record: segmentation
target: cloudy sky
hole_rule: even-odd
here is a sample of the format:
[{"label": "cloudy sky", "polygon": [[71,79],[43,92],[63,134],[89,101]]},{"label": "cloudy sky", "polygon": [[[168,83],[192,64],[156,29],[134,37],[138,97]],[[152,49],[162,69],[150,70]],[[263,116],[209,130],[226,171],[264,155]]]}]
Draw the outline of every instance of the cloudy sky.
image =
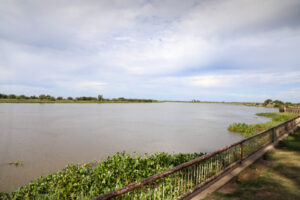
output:
[{"label": "cloudy sky", "polygon": [[44,93],[56,96],[77,96],[88,95],[95,96],[100,93],[109,98],[117,97],[186,100],[196,99],[214,101],[262,101],[269,98],[295,102],[300,102],[300,0],[167,0],[58,0],[1,0],[0,5],[0,93],[11,93],[33,95]]}]

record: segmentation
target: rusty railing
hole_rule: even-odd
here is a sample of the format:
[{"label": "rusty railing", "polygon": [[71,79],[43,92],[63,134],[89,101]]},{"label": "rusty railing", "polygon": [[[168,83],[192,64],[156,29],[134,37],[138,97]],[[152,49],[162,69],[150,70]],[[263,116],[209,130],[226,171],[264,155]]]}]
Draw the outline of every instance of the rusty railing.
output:
[{"label": "rusty railing", "polygon": [[231,168],[236,166],[249,156],[254,153],[263,148],[267,145],[275,141],[284,134],[293,132],[300,123],[300,115],[283,123],[233,144],[206,155],[200,157],[177,166],[173,168],[160,173],[137,182],[128,185],[120,189],[119,189],[94,199],[98,200],[115,199],[154,199],[152,200],[160,199],[182,199]]},{"label": "rusty railing", "polygon": [[285,107],[285,112],[289,112],[293,113],[300,114],[300,108],[298,107],[287,107],[286,109]]}]

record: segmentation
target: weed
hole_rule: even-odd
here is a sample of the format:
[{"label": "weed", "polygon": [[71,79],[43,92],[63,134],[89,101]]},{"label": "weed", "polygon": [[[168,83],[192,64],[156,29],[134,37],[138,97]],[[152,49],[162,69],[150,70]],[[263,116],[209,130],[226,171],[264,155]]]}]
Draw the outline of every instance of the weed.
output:
[{"label": "weed", "polygon": [[[108,157],[105,161],[97,163],[93,165],[86,164],[80,165],[69,165],[61,171],[39,178],[9,194],[0,194],[2,199],[8,198],[9,199],[90,199],[120,188],[124,186],[161,172],[180,164],[204,155],[200,153],[186,154],[179,154],[157,153],[153,155],[139,156],[132,157],[124,152],[120,153],[117,153],[111,157]],[[10,163],[19,166],[21,162],[19,161]]]},{"label": "weed", "polygon": [[228,130],[232,132],[242,133],[240,134],[244,135],[242,136],[249,137],[259,132],[263,131],[279,124],[292,118],[297,116],[297,114],[291,113],[257,113],[256,115],[270,118],[273,120],[272,121],[264,123],[250,124],[250,125],[243,123],[234,123],[230,125],[229,124]]}]

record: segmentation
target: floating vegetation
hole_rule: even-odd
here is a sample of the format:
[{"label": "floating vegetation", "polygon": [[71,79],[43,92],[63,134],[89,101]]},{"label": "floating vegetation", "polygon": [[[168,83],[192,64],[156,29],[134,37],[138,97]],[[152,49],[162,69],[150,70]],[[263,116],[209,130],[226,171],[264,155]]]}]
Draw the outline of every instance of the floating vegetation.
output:
[{"label": "floating vegetation", "polygon": [[188,161],[204,155],[202,153],[184,154],[180,153],[178,154],[158,153],[151,155],[146,154],[143,156],[132,156],[124,153],[117,153],[111,157],[108,157],[105,161],[93,164],[73,165],[69,165],[59,172],[53,173],[47,176],[40,177],[25,186],[18,189],[8,194],[0,193],[0,199],[89,199],[109,192],[113,190],[121,188],[126,185],[156,174]]},{"label": "floating vegetation", "polygon": [[19,166],[23,166],[24,165],[24,161],[16,161],[14,162],[9,162],[8,165],[13,165],[17,167]]}]

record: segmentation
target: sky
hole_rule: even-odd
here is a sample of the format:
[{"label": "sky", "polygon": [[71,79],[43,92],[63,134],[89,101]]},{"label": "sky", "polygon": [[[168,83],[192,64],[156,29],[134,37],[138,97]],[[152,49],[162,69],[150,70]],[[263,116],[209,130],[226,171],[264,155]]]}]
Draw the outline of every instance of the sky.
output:
[{"label": "sky", "polygon": [[268,98],[294,102],[300,102],[300,0],[294,0],[158,0],[0,0],[0,93],[33,95],[48,94],[55,96],[96,96],[103,93],[104,98],[124,97],[131,98],[147,98],[165,100],[237,101],[261,102]]}]

